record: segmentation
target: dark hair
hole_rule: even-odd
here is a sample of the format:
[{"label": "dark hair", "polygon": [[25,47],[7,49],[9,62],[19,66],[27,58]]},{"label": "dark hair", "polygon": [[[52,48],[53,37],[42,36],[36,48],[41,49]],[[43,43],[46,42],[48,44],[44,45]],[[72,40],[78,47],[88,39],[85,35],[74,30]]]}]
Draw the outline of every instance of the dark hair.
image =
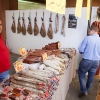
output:
[{"label": "dark hair", "polygon": [[90,30],[94,30],[96,32],[100,31],[99,30],[97,26],[93,25],[90,27]]}]

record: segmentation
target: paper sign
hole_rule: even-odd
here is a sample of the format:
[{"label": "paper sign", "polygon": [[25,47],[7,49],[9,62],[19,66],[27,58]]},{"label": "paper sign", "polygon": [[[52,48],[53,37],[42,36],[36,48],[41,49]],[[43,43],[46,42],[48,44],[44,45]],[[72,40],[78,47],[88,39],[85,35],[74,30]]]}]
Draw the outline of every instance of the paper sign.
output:
[{"label": "paper sign", "polygon": [[82,9],[83,0],[77,0],[76,3],[75,16],[77,17],[81,17],[81,13]]},{"label": "paper sign", "polygon": [[61,46],[61,43],[59,41],[58,43],[58,48],[62,47]]},{"label": "paper sign", "polygon": [[22,46],[19,50],[20,54],[23,56],[25,56],[27,53],[26,49],[23,47]]},{"label": "paper sign", "polygon": [[88,21],[89,19],[90,21],[90,0],[87,0],[87,17],[86,15]]},{"label": "paper sign", "polygon": [[47,59],[47,53],[44,53],[42,56],[43,61]]},{"label": "paper sign", "polygon": [[16,73],[17,73],[23,69],[24,67],[22,63],[22,60],[20,60],[16,61],[15,63],[13,63]]},{"label": "paper sign", "polygon": [[66,0],[46,0],[46,9],[50,11],[62,14],[65,14],[66,2]]}]

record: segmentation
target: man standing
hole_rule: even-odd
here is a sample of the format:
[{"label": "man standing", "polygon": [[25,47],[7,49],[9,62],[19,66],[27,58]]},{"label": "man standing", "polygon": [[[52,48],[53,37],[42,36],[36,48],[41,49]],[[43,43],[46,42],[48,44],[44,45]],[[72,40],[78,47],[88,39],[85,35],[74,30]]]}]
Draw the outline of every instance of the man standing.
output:
[{"label": "man standing", "polygon": [[10,60],[10,54],[8,49],[4,42],[4,39],[3,41],[1,33],[2,31],[2,22],[0,18],[0,82],[1,82],[6,78],[9,76],[9,70],[11,65]]},{"label": "man standing", "polygon": [[[79,47],[79,51],[82,55],[82,60],[80,62],[78,72],[79,80],[80,84],[80,88],[81,94],[80,92],[78,96],[81,97],[88,95],[88,93],[90,89],[90,88],[92,85],[96,71],[97,71],[99,65],[100,55],[100,38],[98,34],[98,30],[99,31],[97,26],[91,26],[91,28],[89,30],[88,35],[90,35],[86,37],[82,42]],[[85,77],[85,76],[88,71],[88,77],[86,82]]]}]

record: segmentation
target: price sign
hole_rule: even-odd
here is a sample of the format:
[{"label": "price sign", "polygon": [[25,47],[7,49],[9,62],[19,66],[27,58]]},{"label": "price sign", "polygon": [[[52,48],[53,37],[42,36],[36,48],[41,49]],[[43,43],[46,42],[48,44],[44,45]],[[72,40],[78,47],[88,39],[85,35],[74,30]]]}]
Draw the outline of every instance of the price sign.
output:
[{"label": "price sign", "polygon": [[19,50],[20,54],[23,56],[25,56],[27,53],[26,49],[23,47],[22,46]]},{"label": "price sign", "polygon": [[61,43],[59,41],[58,43],[58,48],[62,47],[61,46]]},{"label": "price sign", "polygon": [[65,14],[66,4],[66,0],[46,0],[46,9],[50,11],[62,14]]},{"label": "price sign", "polygon": [[81,13],[82,9],[83,0],[77,0],[76,3],[75,16],[77,17],[81,17]]},{"label": "price sign", "polygon": [[87,17],[86,15],[88,21],[89,19],[90,21],[90,0],[87,0]]},{"label": "price sign", "polygon": [[16,73],[17,73],[23,69],[24,67],[22,63],[22,60],[20,60],[16,61],[15,63],[13,63]]},{"label": "price sign", "polygon": [[47,59],[47,53],[44,53],[42,56],[43,61]]}]

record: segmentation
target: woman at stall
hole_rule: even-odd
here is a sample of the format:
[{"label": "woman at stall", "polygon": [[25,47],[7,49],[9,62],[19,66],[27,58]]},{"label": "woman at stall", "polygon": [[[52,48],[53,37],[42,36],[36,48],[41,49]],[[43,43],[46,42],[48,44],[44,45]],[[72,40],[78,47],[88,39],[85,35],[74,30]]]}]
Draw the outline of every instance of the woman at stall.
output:
[{"label": "woman at stall", "polygon": [[2,21],[0,18],[0,82],[1,82],[9,76],[9,70],[11,65],[10,60],[10,53],[6,45],[5,44],[4,40],[2,38],[2,33],[1,35],[2,31]]}]

